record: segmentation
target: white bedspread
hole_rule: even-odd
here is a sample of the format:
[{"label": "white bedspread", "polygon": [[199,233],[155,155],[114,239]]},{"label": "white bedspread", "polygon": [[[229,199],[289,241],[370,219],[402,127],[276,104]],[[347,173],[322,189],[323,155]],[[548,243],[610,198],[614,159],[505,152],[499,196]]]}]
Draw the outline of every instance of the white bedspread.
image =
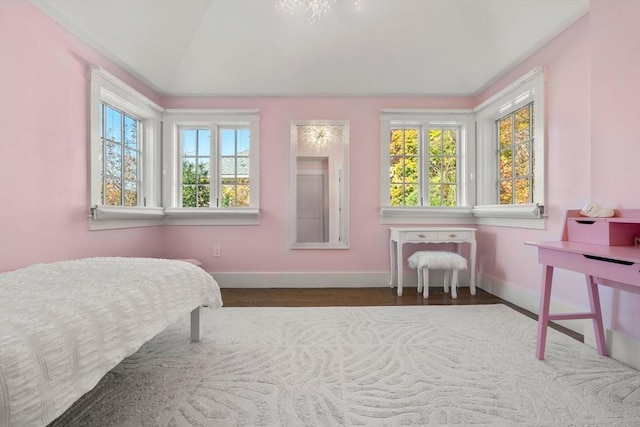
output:
[{"label": "white bedspread", "polygon": [[[45,425],[54,420],[82,395],[93,388],[104,375],[126,357],[137,351],[142,344],[201,304],[216,308],[223,306],[220,291],[214,279],[202,269],[188,263],[174,260],[135,258],[90,258],[47,264],[39,264],[18,270],[0,274],[0,426],[22,426]],[[189,345],[189,337],[185,335],[185,345]]]}]

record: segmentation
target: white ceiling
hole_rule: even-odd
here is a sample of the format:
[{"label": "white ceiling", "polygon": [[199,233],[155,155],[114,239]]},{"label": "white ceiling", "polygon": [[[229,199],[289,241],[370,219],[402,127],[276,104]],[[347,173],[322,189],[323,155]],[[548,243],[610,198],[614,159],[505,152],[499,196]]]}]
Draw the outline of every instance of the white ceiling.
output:
[{"label": "white ceiling", "polygon": [[319,22],[310,23],[303,8],[290,15],[276,9],[277,0],[31,0],[35,5],[89,44],[162,95],[248,95],[281,96],[317,95],[441,95],[446,96],[475,95],[589,11],[589,0],[360,0],[360,8],[355,8],[353,0],[338,0]]}]

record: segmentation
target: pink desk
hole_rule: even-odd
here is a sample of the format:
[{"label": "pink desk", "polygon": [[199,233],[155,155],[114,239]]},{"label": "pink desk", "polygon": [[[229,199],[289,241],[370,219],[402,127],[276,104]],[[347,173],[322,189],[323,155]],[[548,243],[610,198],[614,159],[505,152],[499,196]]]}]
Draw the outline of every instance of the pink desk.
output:
[{"label": "pink desk", "polygon": [[[608,355],[604,334],[598,288],[598,284],[622,289],[636,293],[640,293],[640,248],[632,246],[612,246],[566,241],[556,242],[529,242],[525,244],[538,247],[538,260],[543,266],[542,289],[540,303],[536,357],[540,360],[544,359],[547,328],[549,320],[586,319],[593,319],[598,353],[604,356]],[[549,314],[550,300],[554,267],[585,273],[591,312],[584,313]]]}]

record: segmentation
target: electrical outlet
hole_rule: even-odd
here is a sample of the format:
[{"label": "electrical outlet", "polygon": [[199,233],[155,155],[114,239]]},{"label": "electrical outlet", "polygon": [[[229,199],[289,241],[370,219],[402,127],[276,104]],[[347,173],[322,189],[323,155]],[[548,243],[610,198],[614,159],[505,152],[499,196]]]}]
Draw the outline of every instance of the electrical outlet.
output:
[{"label": "electrical outlet", "polygon": [[214,257],[220,257],[221,255],[221,246],[214,246]]}]

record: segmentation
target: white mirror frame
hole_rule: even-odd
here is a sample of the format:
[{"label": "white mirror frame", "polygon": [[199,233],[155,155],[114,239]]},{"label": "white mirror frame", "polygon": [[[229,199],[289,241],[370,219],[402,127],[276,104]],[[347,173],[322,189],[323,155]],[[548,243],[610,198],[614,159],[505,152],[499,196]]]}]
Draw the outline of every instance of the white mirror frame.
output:
[{"label": "white mirror frame", "polygon": [[[290,129],[290,249],[349,249],[350,218],[350,202],[349,155],[350,151],[349,144],[349,120],[291,120]],[[299,135],[299,128],[303,126],[322,126],[341,127],[342,135],[343,161],[340,187],[342,191],[334,195],[340,221],[339,230],[339,239],[327,242],[297,242],[297,167]],[[330,171],[332,176],[339,177],[339,170]]]}]

